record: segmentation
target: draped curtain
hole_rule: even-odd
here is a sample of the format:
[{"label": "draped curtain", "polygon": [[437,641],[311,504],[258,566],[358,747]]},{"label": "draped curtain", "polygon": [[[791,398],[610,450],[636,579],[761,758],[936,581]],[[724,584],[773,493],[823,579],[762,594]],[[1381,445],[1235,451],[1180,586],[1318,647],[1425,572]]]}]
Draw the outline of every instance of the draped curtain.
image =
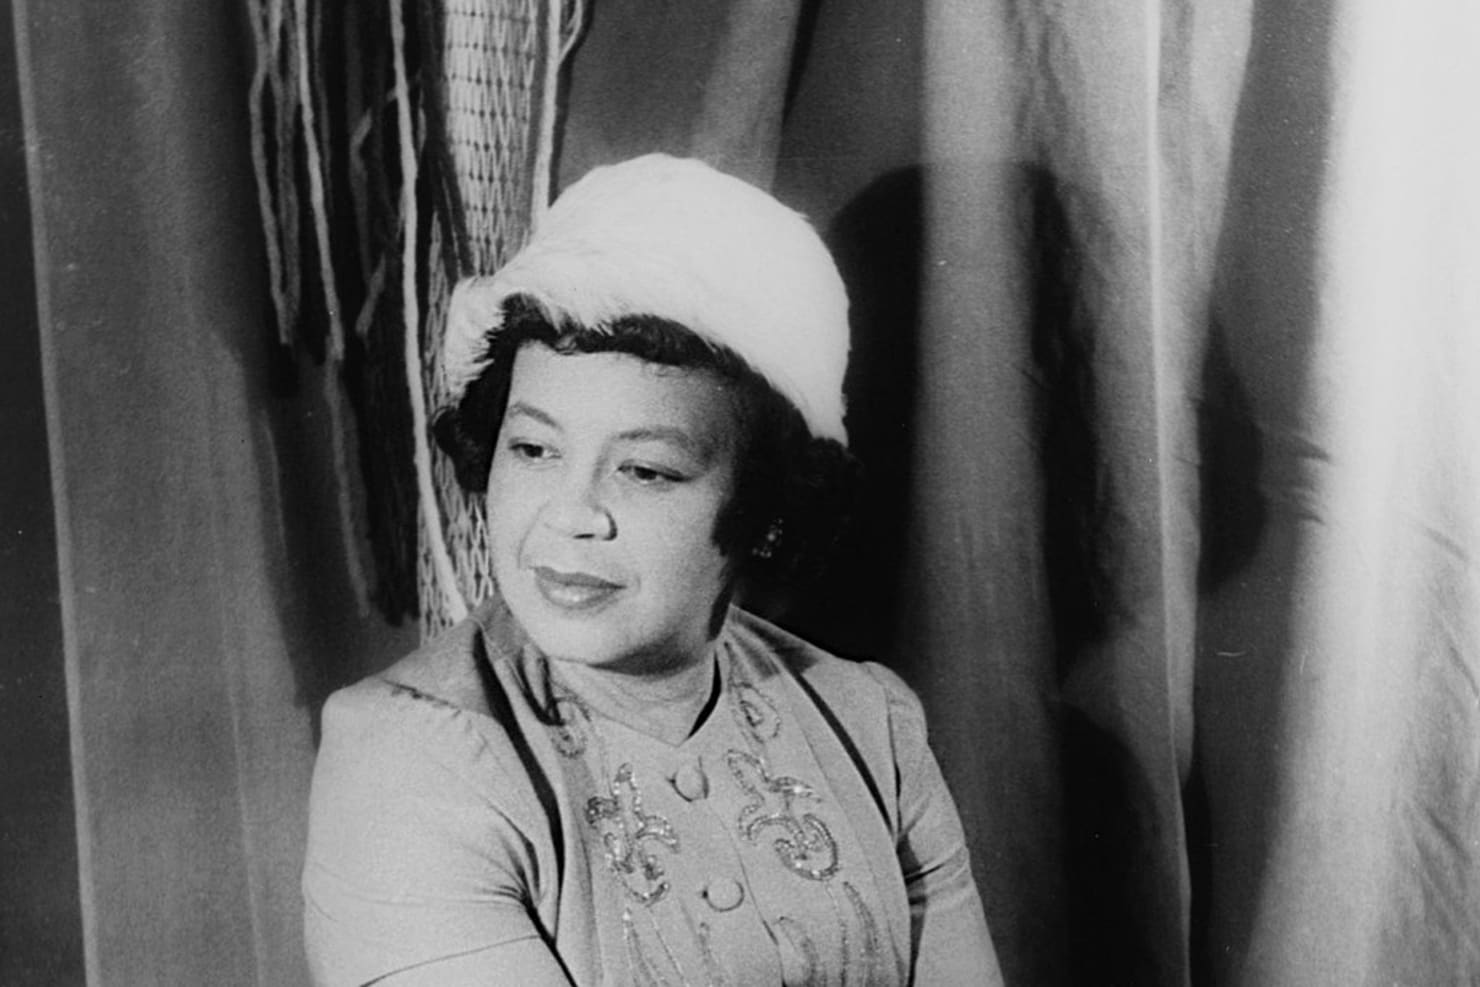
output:
[{"label": "draped curtain", "polygon": [[[77,889],[83,943],[57,938],[56,959],[17,983],[67,983],[82,968],[89,984],[296,984],[306,982],[298,888],[313,749],[312,708],[333,685],[357,678],[415,644],[415,628],[394,628],[358,608],[343,547],[333,449],[317,363],[277,348],[252,176],[247,108],[250,38],[245,16],[226,4],[193,2],[100,4],[71,0],[16,1],[4,13],[14,19],[34,241],[34,269],[54,509],[63,655],[39,655],[65,674],[78,869],[31,874],[39,901],[64,897],[58,888]],[[0,631],[6,660],[26,640]],[[0,800],[30,801],[35,790],[0,791]],[[0,757],[37,760],[29,743]],[[0,867],[10,870],[17,847],[3,846]]]},{"label": "draped curtain", "polygon": [[1480,10],[1469,4],[1154,0],[1130,4],[931,3],[927,19],[926,154],[937,180],[930,185],[904,642],[919,650],[938,739],[967,815],[999,951],[1012,983],[1451,984],[1480,978],[1480,490],[1480,184],[1480,122],[1469,103],[1480,77]]},{"label": "draped curtain", "polygon": [[[963,811],[999,957],[1009,984],[1450,984],[1480,980],[1480,121],[1469,104],[1480,85],[1480,9],[1447,0],[1156,0],[1111,4],[978,0],[596,1],[565,80],[555,187],[598,163],[653,149],[703,155],[808,211],[835,248],[855,302],[849,427],[869,477],[859,526],[831,577],[804,597],[757,601],[785,622],[846,654],[889,660],[927,699],[934,743]],[[328,687],[387,661],[414,636],[355,609],[328,414],[313,359],[275,349],[246,118],[250,39],[244,13],[208,3],[100,5],[14,3],[34,223],[88,970],[92,983],[303,983],[296,886],[315,705]]]}]

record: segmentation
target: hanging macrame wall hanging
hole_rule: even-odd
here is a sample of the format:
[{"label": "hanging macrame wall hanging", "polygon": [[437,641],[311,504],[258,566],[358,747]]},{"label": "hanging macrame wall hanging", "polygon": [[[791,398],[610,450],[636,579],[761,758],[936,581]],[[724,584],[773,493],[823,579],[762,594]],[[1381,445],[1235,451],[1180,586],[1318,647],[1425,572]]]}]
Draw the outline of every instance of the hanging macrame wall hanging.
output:
[{"label": "hanging macrame wall hanging", "polygon": [[[415,614],[426,637],[460,618],[492,588],[482,501],[462,494],[449,463],[430,441],[426,418],[438,400],[435,367],[447,297],[458,277],[494,271],[523,241],[531,224],[549,203],[559,70],[581,28],[582,0],[383,0],[362,4],[309,0],[249,0],[257,58],[250,96],[256,173],[278,334],[284,347],[303,347],[329,364],[324,377],[341,492],[340,521],[353,584],[366,609],[372,602],[393,621]],[[364,505],[351,498],[351,462],[359,460]],[[362,561],[361,543],[370,544],[373,565]]]}]

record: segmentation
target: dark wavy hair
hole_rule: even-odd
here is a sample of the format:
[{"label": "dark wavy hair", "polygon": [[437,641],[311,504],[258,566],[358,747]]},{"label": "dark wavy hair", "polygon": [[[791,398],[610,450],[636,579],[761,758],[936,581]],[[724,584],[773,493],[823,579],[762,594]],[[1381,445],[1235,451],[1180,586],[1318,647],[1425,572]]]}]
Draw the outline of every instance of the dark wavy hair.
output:
[{"label": "dark wavy hair", "polygon": [[798,409],[732,350],[708,342],[677,322],[644,315],[625,316],[598,332],[571,324],[556,326],[527,298],[516,295],[505,302],[502,329],[487,340],[486,368],[467,388],[459,402],[438,412],[431,425],[438,444],[453,462],[459,484],[470,493],[485,493],[497,436],[507,402],[515,356],[523,346],[539,342],[562,354],[623,353],[657,364],[712,373],[733,387],[740,400],[741,450],[734,491],[719,516],[713,538],[720,551],[734,562],[743,583],[771,586],[800,584],[818,575],[852,515],[859,471],[857,462],[838,441],[813,437]]}]

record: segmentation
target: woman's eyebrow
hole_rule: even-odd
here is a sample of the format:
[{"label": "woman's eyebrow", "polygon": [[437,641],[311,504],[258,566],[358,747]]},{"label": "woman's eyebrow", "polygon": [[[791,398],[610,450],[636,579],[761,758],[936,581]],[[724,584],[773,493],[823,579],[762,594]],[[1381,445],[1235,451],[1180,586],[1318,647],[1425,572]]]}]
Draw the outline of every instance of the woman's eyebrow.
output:
[{"label": "woman's eyebrow", "polygon": [[505,417],[525,416],[532,419],[553,429],[560,429],[559,423],[550,415],[537,407],[528,404],[522,401],[513,401],[507,408]]},{"label": "woman's eyebrow", "polygon": [[636,442],[653,441],[670,443],[699,458],[709,458],[711,451],[711,443],[706,442],[683,429],[670,426],[645,426],[622,431],[615,437],[620,440]]}]

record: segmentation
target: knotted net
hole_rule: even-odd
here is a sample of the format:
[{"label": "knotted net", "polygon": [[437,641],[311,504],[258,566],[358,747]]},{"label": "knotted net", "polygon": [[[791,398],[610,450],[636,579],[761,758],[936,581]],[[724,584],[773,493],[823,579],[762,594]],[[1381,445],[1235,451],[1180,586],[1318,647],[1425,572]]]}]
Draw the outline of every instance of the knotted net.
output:
[{"label": "knotted net", "polygon": [[[415,611],[425,637],[449,625],[493,588],[482,501],[462,494],[449,463],[429,440],[428,417],[442,400],[436,370],[448,294],[459,276],[495,271],[522,242],[549,200],[559,68],[581,28],[582,0],[386,0],[382,4],[340,5],[323,0],[247,0],[258,55],[251,91],[254,160],[279,337],[285,347],[302,346],[331,364],[323,377],[340,477],[340,523],[350,581],[366,609],[371,596],[391,620]],[[361,532],[367,533],[377,576],[372,594],[361,557]],[[354,461],[360,465],[365,498],[357,509],[348,472]],[[355,410],[355,428],[341,421],[342,383]]]},{"label": "knotted net", "polygon": [[[580,7],[565,10],[544,0],[444,0],[442,82],[446,143],[459,208],[433,228],[427,327],[422,350],[423,380],[433,408],[442,402],[435,366],[451,282],[436,257],[446,253],[454,239],[466,273],[496,271],[525,240],[532,222],[548,203],[558,67],[579,29]],[[431,457],[433,482],[442,514],[443,538],[429,528],[434,519],[424,511],[419,576],[424,636],[435,633],[462,615],[461,602],[483,600],[493,589],[483,499],[465,495],[456,481],[450,460],[438,453]],[[456,586],[451,588],[436,556],[439,540],[445,544]]]}]

